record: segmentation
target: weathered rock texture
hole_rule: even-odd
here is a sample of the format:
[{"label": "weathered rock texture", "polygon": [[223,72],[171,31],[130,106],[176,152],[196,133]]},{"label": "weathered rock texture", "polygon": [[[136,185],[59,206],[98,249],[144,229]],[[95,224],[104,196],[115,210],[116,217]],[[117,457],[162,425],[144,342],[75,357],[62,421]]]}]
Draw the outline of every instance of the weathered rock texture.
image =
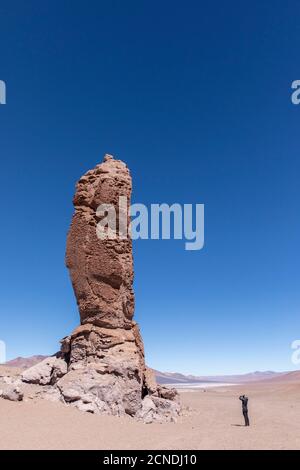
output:
[{"label": "weathered rock texture", "polygon": [[8,387],[3,391],[2,389],[0,392],[0,397],[7,400],[14,401],[22,401],[23,399],[24,394],[23,393],[20,389],[19,387],[12,385]]},{"label": "weathered rock texture", "polygon": [[[99,204],[112,204],[116,209],[118,230],[121,217],[120,209],[125,217],[125,225],[129,225],[128,207],[130,203],[132,183],[129,171],[124,163],[106,155],[103,162],[85,174],[78,182],[73,202],[75,210],[67,241],[66,263],[69,270],[80,313],[81,325],[74,330],[72,334],[62,340],[61,353],[26,371],[23,375],[23,380],[44,385],[54,384],[64,401],[85,411],[118,415],[127,414],[147,422],[175,420],[180,408],[175,390],[169,390],[157,385],[153,374],[145,365],[143,342],[137,324],[133,319],[134,309],[132,244],[130,238],[125,239],[114,232],[115,239],[99,239],[96,228],[99,221],[96,213]],[[119,208],[119,196],[126,197],[127,207]]]}]

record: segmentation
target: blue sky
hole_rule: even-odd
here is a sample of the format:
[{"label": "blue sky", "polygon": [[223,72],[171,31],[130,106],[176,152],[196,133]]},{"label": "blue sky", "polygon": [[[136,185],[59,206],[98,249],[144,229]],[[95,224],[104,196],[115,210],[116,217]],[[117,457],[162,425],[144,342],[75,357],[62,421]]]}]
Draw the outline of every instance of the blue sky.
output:
[{"label": "blue sky", "polygon": [[8,357],[54,353],[58,348],[58,341],[78,324],[79,318],[73,293],[64,261],[65,240],[72,213],[72,197],[76,180],[86,171],[100,162],[105,153],[110,153],[128,163],[134,180],[133,203],[205,203],[205,248],[200,251],[184,251],[184,241],[134,241],[136,313],[144,338],[148,364],[157,369],[199,374],[243,372],[260,369],[292,370],[290,342],[300,338],[299,251],[300,228],[299,215],[299,143],[300,107],[291,103],[291,82],[300,78],[298,45],[300,40],[299,1],[264,1],[159,1],[17,1],[1,1],[0,58],[0,78],[7,84],[7,105],[0,105],[1,205],[0,338],[6,342]]}]

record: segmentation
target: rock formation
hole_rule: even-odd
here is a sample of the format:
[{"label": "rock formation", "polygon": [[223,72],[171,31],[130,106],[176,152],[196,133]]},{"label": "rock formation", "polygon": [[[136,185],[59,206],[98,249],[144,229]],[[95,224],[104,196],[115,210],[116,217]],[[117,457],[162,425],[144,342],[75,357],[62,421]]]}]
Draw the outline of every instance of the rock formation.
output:
[{"label": "rock formation", "polygon": [[[73,202],[75,209],[67,241],[66,259],[80,314],[81,325],[74,330],[72,334],[61,341],[61,352],[26,371],[23,375],[23,381],[45,385],[53,385],[63,401],[85,411],[118,415],[128,414],[146,422],[175,420],[180,408],[176,391],[157,385],[153,373],[146,367],[143,343],[138,326],[133,319],[134,307],[132,244],[130,237],[126,238],[123,232],[120,236],[119,229],[123,219],[127,230],[130,222],[128,212],[132,186],[131,176],[125,164],[106,154],[103,162],[85,174],[78,182]],[[100,220],[97,209],[100,204],[110,204],[116,209],[116,227],[111,230],[109,237],[98,236],[97,226]],[[119,201],[121,195],[127,204],[120,207]]]},{"label": "rock formation", "polygon": [[3,391],[4,390],[0,390],[0,397],[7,400],[12,401],[22,401],[24,395],[20,388],[13,385],[9,386]]}]

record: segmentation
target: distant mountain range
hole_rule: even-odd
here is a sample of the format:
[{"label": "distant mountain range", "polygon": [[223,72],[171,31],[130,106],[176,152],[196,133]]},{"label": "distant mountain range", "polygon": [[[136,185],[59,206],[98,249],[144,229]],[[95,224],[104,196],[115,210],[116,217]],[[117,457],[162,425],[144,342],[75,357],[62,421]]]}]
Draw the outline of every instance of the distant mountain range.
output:
[{"label": "distant mountain range", "polygon": [[178,373],[174,373],[162,372],[154,370],[158,383],[163,384],[171,384],[209,382],[236,383],[254,382],[258,381],[278,378],[280,376],[287,374],[287,372],[261,371],[256,371],[252,373],[243,374],[239,375],[231,375],[209,376],[202,376],[186,375]]},{"label": "distant mountain range", "polygon": [[11,367],[15,367],[25,369],[31,367],[45,359],[45,358],[49,356],[39,355],[34,355],[36,356],[26,357],[18,357],[5,363],[5,365]]},{"label": "distant mountain range", "polygon": [[[285,380],[286,378],[299,377],[300,379],[300,371],[291,372],[257,371],[251,373],[236,375],[205,376],[184,375],[180,373],[162,372],[152,369],[156,376],[157,382],[160,384],[181,384],[205,382],[237,383],[253,382],[272,379],[275,380]],[[9,361],[4,365],[11,367],[15,367],[25,369],[31,367],[49,356],[38,355],[27,357],[28,358],[18,357]]]}]

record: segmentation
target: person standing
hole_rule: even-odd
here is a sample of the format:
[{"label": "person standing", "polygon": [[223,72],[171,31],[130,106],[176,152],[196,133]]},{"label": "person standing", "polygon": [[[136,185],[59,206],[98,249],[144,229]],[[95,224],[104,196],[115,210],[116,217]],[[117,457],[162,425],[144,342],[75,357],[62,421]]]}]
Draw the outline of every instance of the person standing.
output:
[{"label": "person standing", "polygon": [[248,397],[244,396],[246,395],[242,395],[238,398],[242,401],[242,410],[245,422],[245,426],[249,426],[250,425],[249,421],[248,412]]}]

